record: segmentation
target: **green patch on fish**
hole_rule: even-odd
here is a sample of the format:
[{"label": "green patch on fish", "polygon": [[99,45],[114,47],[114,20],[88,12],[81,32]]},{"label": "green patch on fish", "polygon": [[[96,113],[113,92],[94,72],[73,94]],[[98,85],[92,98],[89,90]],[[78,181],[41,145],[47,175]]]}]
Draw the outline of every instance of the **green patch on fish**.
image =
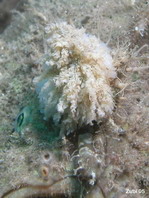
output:
[{"label": "green patch on fish", "polygon": [[31,123],[32,123],[32,116],[33,118],[32,112],[32,108],[29,106],[25,106],[27,107],[24,107],[18,115],[15,121],[15,125],[14,128],[15,126],[15,131],[19,133],[21,135],[26,127]]},{"label": "green patch on fish", "polygon": [[29,128],[33,131],[38,135],[40,140],[42,140],[50,142],[54,140],[58,137],[59,137],[59,127],[54,126],[52,120],[46,121],[43,119],[43,114],[39,111],[38,106],[39,105],[35,103],[24,107],[21,109],[15,120],[14,127],[15,131],[19,134],[20,137],[24,139],[26,134],[26,129]]}]

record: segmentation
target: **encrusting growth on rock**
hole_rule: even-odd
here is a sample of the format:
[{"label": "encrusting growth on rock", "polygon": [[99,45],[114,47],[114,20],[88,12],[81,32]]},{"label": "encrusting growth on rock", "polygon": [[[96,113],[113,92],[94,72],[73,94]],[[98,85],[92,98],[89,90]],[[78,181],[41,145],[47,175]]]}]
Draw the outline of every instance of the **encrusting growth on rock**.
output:
[{"label": "encrusting growth on rock", "polygon": [[87,34],[83,28],[77,29],[73,26],[63,22],[64,23],[53,24],[46,27],[47,41],[46,39],[47,53],[43,61],[43,74],[35,79],[36,90],[39,96],[41,112],[43,113],[45,120],[52,119],[56,126],[60,124],[61,132],[65,132],[69,133],[74,131],[78,127],[89,124],[92,125],[95,120],[98,124],[107,114],[111,114],[114,106],[113,98],[110,81],[116,78],[116,72],[112,63],[112,59],[109,48],[102,42],[94,36]]}]

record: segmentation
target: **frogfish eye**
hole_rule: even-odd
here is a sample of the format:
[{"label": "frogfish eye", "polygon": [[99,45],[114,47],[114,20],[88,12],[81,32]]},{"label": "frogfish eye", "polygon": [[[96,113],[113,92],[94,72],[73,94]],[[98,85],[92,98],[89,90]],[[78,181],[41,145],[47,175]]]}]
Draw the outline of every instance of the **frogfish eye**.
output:
[{"label": "frogfish eye", "polygon": [[20,127],[22,125],[24,118],[24,113],[22,113],[18,116],[17,121],[17,125]]}]

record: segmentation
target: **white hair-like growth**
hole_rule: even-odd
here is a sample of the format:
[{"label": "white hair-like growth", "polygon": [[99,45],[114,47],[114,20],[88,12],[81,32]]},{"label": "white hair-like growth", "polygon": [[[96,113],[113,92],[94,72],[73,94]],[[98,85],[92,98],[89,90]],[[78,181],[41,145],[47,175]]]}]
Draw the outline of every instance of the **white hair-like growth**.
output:
[{"label": "white hair-like growth", "polygon": [[100,122],[102,118],[106,116],[106,114],[111,114],[114,106],[112,91],[110,85],[110,81],[116,77],[116,72],[112,63],[112,59],[109,48],[102,42],[94,36],[86,33],[84,29],[77,29],[73,26],[63,22],[63,23],[56,24],[46,27],[47,41],[47,55],[43,65],[43,72],[40,77],[36,80],[36,89],[39,96],[41,107],[41,112],[43,112],[46,120],[52,118],[55,124],[61,123],[61,130],[68,133],[75,130],[76,126],[80,127],[87,124],[92,125],[93,121]]}]

